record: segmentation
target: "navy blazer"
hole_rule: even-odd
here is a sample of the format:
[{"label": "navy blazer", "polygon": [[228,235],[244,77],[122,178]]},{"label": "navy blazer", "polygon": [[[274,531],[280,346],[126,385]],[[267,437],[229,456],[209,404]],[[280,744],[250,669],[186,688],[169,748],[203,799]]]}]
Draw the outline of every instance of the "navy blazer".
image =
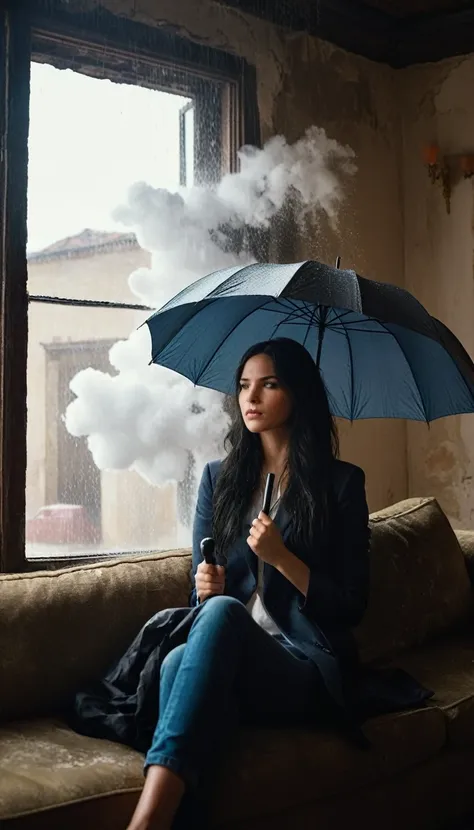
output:
[{"label": "navy blazer", "polygon": [[[281,506],[274,520],[288,549],[309,567],[310,575],[308,592],[306,597],[274,567],[265,562],[263,580],[263,600],[268,612],[282,632],[318,666],[329,694],[338,707],[348,710],[348,686],[357,662],[357,651],[351,630],[361,619],[367,606],[369,591],[369,531],[364,472],[352,464],[335,460],[332,469],[330,519],[327,533],[321,536],[314,550],[305,550],[292,543],[292,519]],[[248,531],[247,525],[227,555],[225,594],[235,597],[245,604],[249,601],[257,586],[257,558],[246,542]],[[199,488],[193,532],[193,576],[201,560],[200,543],[204,537],[212,536],[213,493],[221,462],[216,460],[206,465]],[[191,595],[191,605],[197,604],[195,589]]]}]

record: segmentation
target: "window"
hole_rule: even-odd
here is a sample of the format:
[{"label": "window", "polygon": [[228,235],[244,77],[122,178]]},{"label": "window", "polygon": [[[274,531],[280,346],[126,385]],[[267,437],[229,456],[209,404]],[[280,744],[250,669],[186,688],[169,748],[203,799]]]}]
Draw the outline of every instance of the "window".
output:
[{"label": "window", "polygon": [[187,187],[194,185],[194,101],[189,101],[180,109],[180,184]]},{"label": "window", "polygon": [[[168,32],[151,30],[104,13],[80,16],[80,27],[64,13],[28,21],[13,10],[2,13],[1,111],[7,116],[1,126],[0,182],[3,212],[0,260],[4,287],[2,299],[2,395],[1,399],[2,451],[2,570],[10,571],[74,561],[121,552],[163,549],[189,542],[190,502],[195,464],[191,453],[183,481],[152,488],[137,472],[101,470],[94,464],[84,437],[71,435],[64,423],[64,412],[74,396],[68,384],[79,371],[89,368],[115,375],[108,354],[115,341],[126,339],[150,313],[130,290],[127,278],[133,270],[149,266],[151,252],[111,213],[126,196],[126,189],[138,179],[172,191],[180,185],[217,181],[224,171],[235,169],[237,146],[257,139],[254,75],[244,61],[175,37]],[[28,245],[24,230],[28,219]]]}]

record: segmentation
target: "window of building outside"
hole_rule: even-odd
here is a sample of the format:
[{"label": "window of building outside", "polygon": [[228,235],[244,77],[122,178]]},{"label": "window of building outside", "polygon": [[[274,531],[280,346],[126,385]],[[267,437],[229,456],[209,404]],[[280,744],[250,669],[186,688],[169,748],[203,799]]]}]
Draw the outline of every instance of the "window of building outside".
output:
[{"label": "window of building outside", "polygon": [[[132,292],[129,275],[152,264],[153,245],[144,244],[115,211],[129,202],[130,187],[139,182],[174,193],[181,187],[216,179],[231,166],[229,148],[223,153],[222,126],[231,113],[224,113],[224,83],[190,76],[167,89],[162,76],[157,84],[153,66],[133,82],[121,82],[120,72],[80,70],[45,55],[31,62],[28,152],[28,268],[27,451],[25,540],[27,560],[72,558],[172,548],[190,544],[195,491],[194,462],[191,452],[183,479],[152,484],[132,467],[119,469],[96,463],[86,435],[72,435],[65,414],[76,397],[70,383],[83,370],[95,370],[113,378],[118,372],[109,359],[110,349],[140,327],[155,306]],[[88,400],[95,420],[105,401]],[[134,439],[125,433],[118,441]],[[206,136],[198,134],[206,123]]]},{"label": "window of building outside", "polygon": [[[123,84],[42,63],[31,62],[28,186],[28,289],[30,296],[121,303],[123,307],[92,307],[46,303],[32,299],[29,305],[27,385],[26,556],[30,558],[102,551],[106,552],[170,548],[189,543],[190,528],[179,519],[177,482],[155,487],[134,470],[98,469],[85,438],[69,434],[64,416],[68,406],[75,398],[69,384],[79,371],[89,368],[116,375],[108,356],[114,342],[126,339],[150,314],[127,307],[140,303],[129,287],[129,276],[139,268],[151,266],[151,252],[141,247],[134,233],[112,217],[114,209],[127,202],[128,189],[138,181],[174,192],[193,170],[193,143],[188,131],[181,151],[183,108],[191,114],[193,101],[180,95],[129,84]],[[91,401],[92,409],[101,403]]]},{"label": "window of building outside", "polygon": [[[147,366],[151,353],[144,319],[175,292],[172,275],[166,274],[166,291],[157,294],[145,286],[159,275],[154,238],[158,218],[153,215],[153,192],[175,193],[181,187],[215,183],[227,172],[236,170],[238,146],[259,143],[255,72],[243,59],[193,43],[172,33],[114,17],[110,13],[71,15],[60,1],[40,3],[30,18],[10,2],[0,16],[0,188],[3,210],[0,220],[0,269],[4,285],[1,301],[0,401],[1,462],[4,485],[1,494],[1,569],[9,571],[61,565],[89,558],[189,545],[197,469],[192,451],[181,452],[181,474],[150,483],[132,463],[138,452],[128,453],[134,430],[115,434],[114,453],[97,452],[94,435],[133,399],[126,395],[115,397],[113,407],[104,392],[124,370],[122,344],[139,329],[140,367]],[[70,406],[81,401],[83,426],[90,416],[91,428],[71,429]],[[77,383],[86,376],[89,399],[77,391]],[[166,439],[166,452],[174,454],[173,439]],[[137,181],[146,183],[143,189],[129,190]],[[129,349],[128,367],[136,365]]]}]

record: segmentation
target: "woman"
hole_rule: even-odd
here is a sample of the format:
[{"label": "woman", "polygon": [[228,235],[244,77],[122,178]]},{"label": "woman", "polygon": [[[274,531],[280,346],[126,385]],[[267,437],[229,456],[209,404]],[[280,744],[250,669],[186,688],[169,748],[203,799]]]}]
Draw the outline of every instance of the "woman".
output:
[{"label": "woman", "polygon": [[[144,789],[128,830],[169,829],[186,788],[199,788],[241,720],[279,724],[316,722],[351,728],[351,691],[356,678],[357,654],[350,630],[363,618],[369,592],[369,530],[363,471],[337,459],[337,434],[320,374],[308,351],[292,340],[278,339],[254,345],[243,357],[236,375],[236,404],[228,439],[230,450],[224,461],[207,464],[200,484],[193,534],[194,605],[204,603],[195,617],[186,643],[172,650],[162,663],[160,685],[160,717],[146,761],[147,774]],[[221,564],[209,565],[202,561],[200,541],[213,535]],[[268,516],[260,511],[265,480],[269,471],[275,474],[274,498]]]}]

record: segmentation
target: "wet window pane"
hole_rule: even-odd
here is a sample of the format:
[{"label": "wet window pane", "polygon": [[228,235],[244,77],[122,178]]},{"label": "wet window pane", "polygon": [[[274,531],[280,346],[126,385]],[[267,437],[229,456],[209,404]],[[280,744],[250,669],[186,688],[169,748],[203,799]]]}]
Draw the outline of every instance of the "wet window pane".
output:
[{"label": "wet window pane", "polygon": [[[175,192],[179,187],[184,158],[187,174],[185,184],[194,181],[194,112],[191,98],[146,87],[122,84],[41,63],[32,63],[28,198],[28,285],[29,295],[126,303],[144,302],[129,287],[130,274],[151,267],[151,253],[141,247],[133,232],[114,216],[115,209],[127,202],[128,190],[136,181]],[[98,468],[84,436],[73,436],[65,425],[65,412],[75,397],[69,384],[80,371],[91,368],[111,377],[117,372],[108,360],[112,344],[125,340],[145,320],[146,313],[123,309],[86,308],[73,305],[52,305],[32,300],[29,307],[27,472],[26,487],[26,554],[28,558],[92,553],[166,549],[189,544],[195,490],[193,457],[185,462],[184,476],[156,486],[133,469]],[[186,135],[182,134],[182,117],[186,123]]]},{"label": "wet window pane", "polygon": [[[81,370],[92,368],[111,376],[117,375],[109,360],[110,347],[117,341],[127,337],[144,319],[144,313],[125,310],[93,309],[53,306],[32,302],[29,311],[27,469],[26,492],[27,507],[26,524],[26,554],[28,558],[108,551],[160,550],[189,544],[194,488],[172,482],[155,487],[133,470],[100,470],[94,462],[85,437],[74,437],[66,428],[64,417],[68,404],[75,399],[69,383]],[[192,468],[184,479],[192,482]]]},{"label": "wet window pane", "polygon": [[181,151],[181,161],[180,180],[183,185],[191,188],[194,184],[194,102],[188,102],[182,109],[180,113],[180,129]]},{"label": "wet window pane", "polygon": [[[118,83],[41,63],[31,63],[31,82],[28,185],[28,223],[29,293],[65,297],[133,302],[138,301],[128,286],[128,276],[137,267],[149,265],[150,255],[141,249],[135,235],[114,216],[114,211],[126,202],[129,189],[136,182],[144,181],[151,186],[176,190],[180,179],[180,119],[183,108],[191,103],[189,98],[144,87]],[[193,121],[188,124],[185,155],[188,169],[193,170]]]}]

